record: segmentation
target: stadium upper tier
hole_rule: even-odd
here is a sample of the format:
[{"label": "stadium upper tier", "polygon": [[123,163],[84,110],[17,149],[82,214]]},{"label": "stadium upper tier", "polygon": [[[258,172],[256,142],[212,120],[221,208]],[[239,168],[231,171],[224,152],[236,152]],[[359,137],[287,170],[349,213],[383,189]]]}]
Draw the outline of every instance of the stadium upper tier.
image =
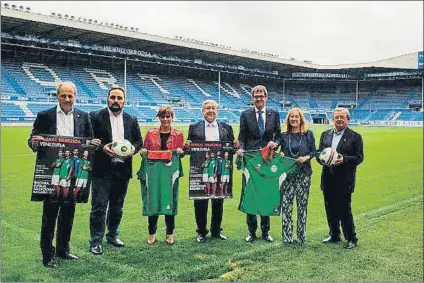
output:
[{"label": "stadium upper tier", "polygon": [[[128,70],[125,79],[122,70],[104,67],[88,67],[77,65],[68,66],[41,62],[30,62],[19,59],[2,58],[1,72],[2,76],[2,100],[6,101],[14,98],[20,102],[3,103],[2,117],[22,117],[33,118],[41,110],[51,106],[51,104],[35,101],[46,101],[49,94],[55,92],[56,86],[62,81],[72,81],[76,84],[78,92],[79,108],[86,111],[98,110],[104,107],[108,90],[112,84],[127,85],[127,110],[141,121],[154,121],[157,106],[166,104],[175,106],[178,121],[189,122],[202,118],[200,108],[204,99],[214,99],[221,102],[220,119],[230,122],[238,122],[241,111],[247,108],[251,102],[250,89],[255,83],[242,83],[235,81],[221,81],[220,90],[218,80],[210,80],[203,78],[188,78],[187,76],[158,73],[151,73]],[[331,110],[340,105],[352,106],[358,103],[356,109],[352,111],[352,119],[356,121],[393,120],[422,121],[422,113],[413,113],[408,107],[411,102],[420,100],[420,87],[403,79],[396,82],[361,82],[360,89],[356,98],[356,85],[352,83],[318,82],[312,83],[295,81],[286,83],[283,97],[282,86],[275,83],[267,85],[269,93],[268,107],[280,110],[283,120],[287,112],[282,110],[281,104],[283,100],[293,106],[300,107],[306,110],[318,110],[331,117]],[[306,118],[312,122],[314,116],[308,113]]]}]

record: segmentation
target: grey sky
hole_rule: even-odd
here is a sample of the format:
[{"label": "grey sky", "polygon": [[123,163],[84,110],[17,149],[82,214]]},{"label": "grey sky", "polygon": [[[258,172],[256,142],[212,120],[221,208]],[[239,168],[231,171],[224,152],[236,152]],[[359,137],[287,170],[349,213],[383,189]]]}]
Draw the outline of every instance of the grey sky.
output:
[{"label": "grey sky", "polygon": [[423,50],[423,1],[375,2],[258,2],[241,1],[237,2],[172,2],[88,1],[84,2],[66,1],[6,1],[7,3],[32,7],[32,11],[47,14],[54,12],[116,23],[131,27],[138,27],[141,31],[152,34],[173,37],[177,35],[230,46],[234,49],[244,48],[261,52],[277,54],[282,58],[295,58],[300,61],[310,60],[318,64],[343,64],[375,61]]}]

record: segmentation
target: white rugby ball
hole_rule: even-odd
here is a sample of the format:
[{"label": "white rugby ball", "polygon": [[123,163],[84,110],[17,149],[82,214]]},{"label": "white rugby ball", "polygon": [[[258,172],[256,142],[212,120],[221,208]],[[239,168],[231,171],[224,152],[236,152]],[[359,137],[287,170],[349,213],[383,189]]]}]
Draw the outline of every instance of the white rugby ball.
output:
[{"label": "white rugby ball", "polygon": [[332,166],[336,165],[336,161],[339,157],[340,156],[333,148],[329,147],[327,148],[326,148],[320,153],[319,158],[322,163],[327,166]]},{"label": "white rugby ball", "polygon": [[115,154],[121,157],[126,157],[130,155],[132,151],[133,147],[131,143],[127,140],[125,139],[121,139],[123,140],[119,140],[112,142],[112,149]]}]

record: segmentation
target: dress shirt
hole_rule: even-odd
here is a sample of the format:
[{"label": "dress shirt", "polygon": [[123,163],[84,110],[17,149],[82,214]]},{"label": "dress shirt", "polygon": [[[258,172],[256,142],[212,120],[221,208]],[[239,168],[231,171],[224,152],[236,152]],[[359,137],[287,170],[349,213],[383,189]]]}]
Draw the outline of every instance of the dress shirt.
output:
[{"label": "dress shirt", "polygon": [[266,123],[266,108],[265,106],[261,109],[263,110],[260,110],[255,107],[254,107],[255,109],[256,119],[258,122],[258,115],[259,115],[258,111],[263,111],[262,115],[264,123],[264,127]]},{"label": "dress shirt", "polygon": [[334,128],[332,141],[332,145],[331,147],[335,150],[336,150],[342,136],[345,130],[344,128],[342,131],[341,131],[337,133],[336,134],[336,130]]},{"label": "dress shirt", "polygon": [[56,116],[56,135],[63,136],[74,136],[74,112],[73,107],[71,110],[67,115],[61,108],[59,104],[57,105]]},{"label": "dress shirt", "polygon": [[205,135],[206,141],[219,141],[219,131],[218,124],[216,120],[214,122],[210,123],[209,122],[205,120]]},{"label": "dress shirt", "polygon": [[109,108],[107,108],[109,113],[110,120],[112,133],[112,141],[116,141],[122,139],[124,139],[124,131],[123,118],[123,114],[122,110],[116,117],[113,113]]}]

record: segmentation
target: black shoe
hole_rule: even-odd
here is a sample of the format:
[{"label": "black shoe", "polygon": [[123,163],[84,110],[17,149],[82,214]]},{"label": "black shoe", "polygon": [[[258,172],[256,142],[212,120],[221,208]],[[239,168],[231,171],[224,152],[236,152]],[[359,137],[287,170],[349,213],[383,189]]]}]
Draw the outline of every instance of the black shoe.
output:
[{"label": "black shoe", "polygon": [[44,266],[48,268],[57,268],[59,266],[56,261],[55,259],[51,259],[50,261],[44,262],[43,263]]},{"label": "black shoe", "polygon": [[67,260],[77,260],[80,258],[77,256],[72,254],[66,253],[68,254],[61,254],[55,255],[59,258]]},{"label": "black shoe", "polygon": [[227,237],[221,233],[217,234],[219,235],[212,235],[212,238],[215,238],[223,240],[227,240]]},{"label": "black shoe", "polygon": [[250,233],[246,236],[245,241],[248,242],[254,242],[252,241],[256,240],[256,235],[251,233]]},{"label": "black shoe", "polygon": [[357,247],[357,243],[356,243],[352,241],[348,241],[348,243],[343,247],[346,249],[352,249],[356,247]]},{"label": "black shoe", "polygon": [[95,244],[91,246],[90,249],[91,253],[95,255],[101,255],[103,252],[101,244]]},{"label": "black shoe", "polygon": [[326,243],[324,244],[331,243],[340,243],[341,239],[336,237],[329,236],[321,241],[323,242],[321,243]]},{"label": "black shoe", "polygon": [[206,237],[204,235],[198,234],[196,241],[199,243],[204,243],[206,241]]},{"label": "black shoe", "polygon": [[123,247],[124,245],[124,244],[118,237],[114,237],[106,236],[107,242],[110,244],[114,245],[116,247]]},{"label": "black shoe", "polygon": [[266,234],[262,234],[262,239],[263,239],[268,242],[273,242],[274,240],[270,234],[268,233],[264,233]]}]

